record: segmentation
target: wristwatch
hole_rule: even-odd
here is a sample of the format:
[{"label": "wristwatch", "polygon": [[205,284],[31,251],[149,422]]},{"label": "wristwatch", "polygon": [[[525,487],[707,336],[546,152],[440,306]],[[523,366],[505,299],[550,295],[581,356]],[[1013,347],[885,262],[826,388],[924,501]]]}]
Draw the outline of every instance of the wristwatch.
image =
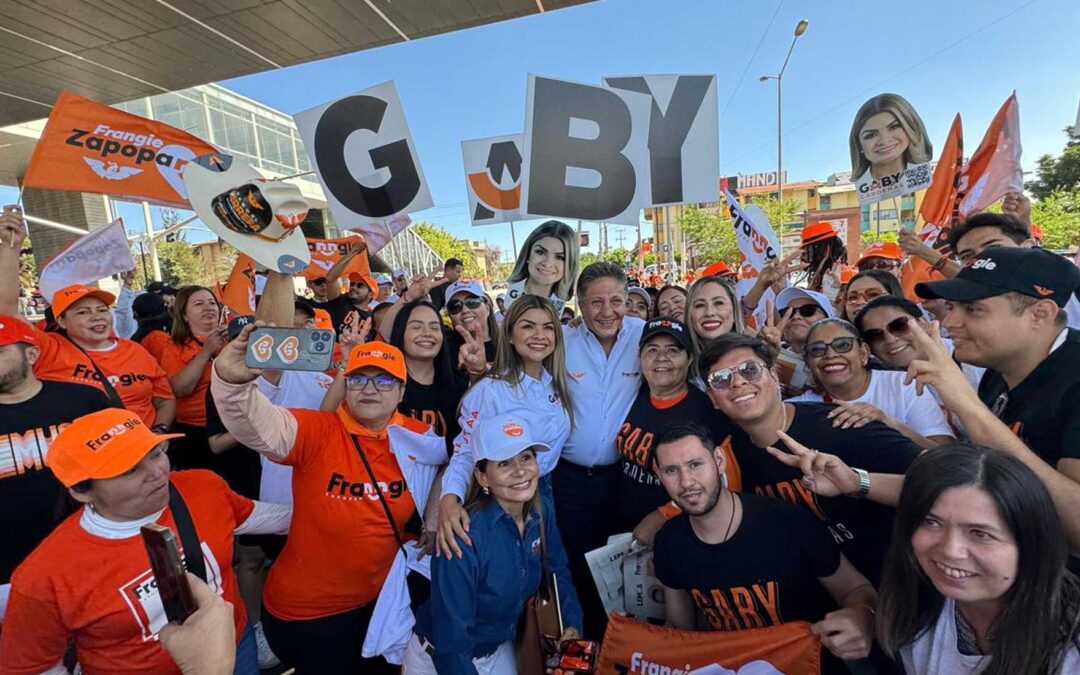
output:
[{"label": "wristwatch", "polygon": [[859,484],[857,490],[851,496],[855,498],[862,499],[866,498],[869,494],[871,486],[871,481],[869,472],[856,468],[852,468],[852,471],[859,477]]},{"label": "wristwatch", "polygon": [[160,434],[168,433],[169,430],[169,426],[164,424],[155,424],[151,429],[153,433]]}]

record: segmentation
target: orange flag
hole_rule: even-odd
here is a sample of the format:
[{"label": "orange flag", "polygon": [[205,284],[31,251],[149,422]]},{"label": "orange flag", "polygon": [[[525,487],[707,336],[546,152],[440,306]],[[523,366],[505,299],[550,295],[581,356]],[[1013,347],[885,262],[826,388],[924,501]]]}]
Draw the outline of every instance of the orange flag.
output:
[{"label": "orange flag", "polygon": [[1021,151],[1018,104],[1014,91],[996,114],[980,144],[966,165],[959,190],[959,212],[961,217],[965,218],[984,209],[1001,198],[1008,192],[1021,192],[1023,188],[1022,170],[1020,165]]},{"label": "orange flag", "polygon": [[736,631],[684,631],[650,625],[612,612],[597,663],[596,674],[601,675],[645,675],[662,672],[683,673],[712,666],[720,667],[706,672],[734,673],[747,664],[756,663],[761,672],[771,672],[763,664],[768,664],[784,675],[820,675],[820,645],[805,622],[790,622],[770,627]]},{"label": "orange flag", "polygon": [[[306,240],[311,256],[311,264],[300,273],[307,279],[312,280],[326,276],[328,271],[348,252],[349,246],[358,240],[355,236],[335,239],[318,239],[310,238]],[[343,272],[341,278],[348,279],[350,274],[357,274],[367,276],[371,274],[368,253],[364,251],[353,258]]]},{"label": "orange flag", "polygon": [[32,156],[24,178],[24,185],[37,188],[107,194],[185,208],[190,208],[181,175],[185,164],[196,157],[216,150],[213,146],[187,132],[63,91],[55,103],[45,128]]},{"label": "orange flag", "polygon": [[219,302],[238,315],[250,315],[255,313],[255,262],[245,254],[240,254],[237,259],[226,283],[219,287]]}]

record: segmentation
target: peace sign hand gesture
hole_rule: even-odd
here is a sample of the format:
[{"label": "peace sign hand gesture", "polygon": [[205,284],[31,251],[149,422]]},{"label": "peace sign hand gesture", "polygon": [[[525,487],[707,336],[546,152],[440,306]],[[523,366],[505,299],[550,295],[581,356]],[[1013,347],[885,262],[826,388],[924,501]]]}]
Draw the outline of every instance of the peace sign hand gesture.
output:
[{"label": "peace sign hand gesture", "polygon": [[[946,408],[957,413],[966,406],[982,406],[977,393],[968,381],[948,350],[941,335],[939,322],[933,321],[928,331],[924,331],[917,325],[909,325],[909,330],[917,349],[926,355],[926,359],[916,359],[910,362],[904,384],[915,382],[917,395],[923,395],[924,386],[932,386]],[[915,321],[909,317],[909,324]]]},{"label": "peace sign hand gesture", "polygon": [[770,286],[791,274],[797,271],[803,270],[807,267],[807,263],[795,261],[800,259],[802,254],[802,250],[798,249],[782,259],[771,261],[764,266],[759,273],[758,283],[765,287]]},{"label": "peace sign hand gesture", "polygon": [[775,306],[772,300],[766,300],[766,320],[765,324],[759,331],[758,336],[778,349],[782,348],[781,344],[783,333],[792,315],[790,312],[781,318],[775,310]]},{"label": "peace sign hand gesture", "polygon": [[372,318],[369,316],[361,321],[358,327],[355,327],[351,324],[346,325],[338,339],[342,352],[342,361],[346,363],[351,350],[356,347],[365,343],[370,332]]},{"label": "peace sign hand gesture", "polygon": [[409,287],[406,291],[404,297],[407,302],[413,302],[421,300],[427,296],[433,288],[448,283],[450,279],[444,278],[437,281],[434,278],[435,272],[426,275],[420,274],[413,277]]},{"label": "peace sign hand gesture", "polygon": [[462,337],[464,341],[459,351],[458,368],[467,371],[470,375],[475,376],[482,374],[487,366],[484,344],[476,339],[462,326],[457,326],[455,330]]},{"label": "peace sign hand gesture", "polygon": [[771,446],[765,450],[776,459],[787,466],[798,469],[803,472],[802,484],[816,494],[825,497],[843,496],[856,493],[859,488],[859,477],[845,462],[835,455],[827,454],[808,448],[796,441],[785,432],[777,431],[791,452],[789,454]]}]

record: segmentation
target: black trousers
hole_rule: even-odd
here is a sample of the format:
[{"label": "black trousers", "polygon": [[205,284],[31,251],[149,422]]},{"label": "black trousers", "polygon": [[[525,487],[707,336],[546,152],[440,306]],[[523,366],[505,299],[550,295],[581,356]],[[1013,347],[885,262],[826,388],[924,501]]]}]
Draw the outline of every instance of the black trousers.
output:
[{"label": "black trousers", "polygon": [[293,667],[298,675],[398,675],[401,666],[392,665],[380,657],[368,659],[362,657],[362,647],[375,603],[339,614],[308,620],[285,620],[275,617],[264,605],[262,613],[262,626],[268,642],[273,652],[287,666]]},{"label": "black trousers", "polygon": [[616,534],[617,524],[610,514],[618,503],[618,484],[620,473],[618,464],[599,467],[586,468],[561,459],[551,474],[556,516],[562,540],[569,559],[569,566],[584,615],[584,638],[601,641],[607,626],[607,617],[585,558],[585,553],[605,545],[609,536]]}]

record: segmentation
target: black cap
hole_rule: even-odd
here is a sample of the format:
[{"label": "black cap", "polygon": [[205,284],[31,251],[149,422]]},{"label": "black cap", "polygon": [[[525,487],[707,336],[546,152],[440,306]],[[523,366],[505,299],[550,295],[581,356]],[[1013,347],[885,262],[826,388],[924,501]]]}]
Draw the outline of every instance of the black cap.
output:
[{"label": "black cap", "polygon": [[235,340],[245,326],[255,323],[256,319],[255,315],[241,315],[233,318],[228,324],[226,333],[229,340]]},{"label": "black cap", "polygon": [[671,336],[685,352],[693,352],[692,340],[687,325],[680,320],[664,317],[651,320],[645,324],[639,344],[639,349],[655,336],[663,334]]},{"label": "black cap", "polygon": [[167,314],[167,308],[165,302],[160,295],[150,292],[140,294],[133,299],[132,306],[133,315],[137,319],[145,319]]},{"label": "black cap", "polygon": [[176,295],[177,291],[176,289],[160,281],[155,281],[148,284],[147,289],[146,287],[147,292],[162,295]]},{"label": "black cap", "polygon": [[947,280],[917,283],[914,290],[920,298],[964,302],[968,302],[1013,292],[1040,299],[1051,299],[1060,307],[1064,307],[1080,285],[1080,269],[1067,259],[1044,249],[1033,248],[991,247],[984,250],[965,264],[956,277]]},{"label": "black cap", "polygon": [[314,320],[315,316],[314,307],[311,302],[304,298],[295,298],[294,303],[294,309],[302,312],[310,318]]}]

